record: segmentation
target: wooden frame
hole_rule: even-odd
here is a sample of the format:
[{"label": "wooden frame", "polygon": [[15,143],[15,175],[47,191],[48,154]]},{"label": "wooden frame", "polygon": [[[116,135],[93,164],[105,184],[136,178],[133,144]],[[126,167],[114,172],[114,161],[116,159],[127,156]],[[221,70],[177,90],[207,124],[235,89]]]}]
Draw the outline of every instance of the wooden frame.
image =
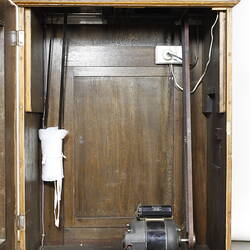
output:
[{"label": "wooden frame", "polygon": [[232,7],[237,4],[240,0],[223,0],[219,1],[215,0],[207,0],[203,1],[197,0],[174,0],[176,1],[170,0],[135,0],[131,1],[127,0],[128,1],[120,0],[41,0],[43,1],[37,0],[17,0],[13,1],[18,5],[23,6],[80,6],[112,6],[135,7],[156,6],[161,7],[165,6],[172,7]]},{"label": "wooden frame", "polygon": [[6,235],[6,222],[5,224],[6,216],[6,210],[5,206],[6,202],[6,186],[5,188],[6,183],[5,178],[6,180],[5,173],[5,156],[4,158],[5,152],[4,138],[5,130],[5,111],[4,104],[5,100],[4,89],[4,28],[5,27],[0,24],[0,115],[0,168],[0,192],[1,190],[0,197],[0,229],[1,227],[0,236],[0,245],[5,241]]},{"label": "wooden frame", "polygon": [[[25,207],[25,138],[25,133],[24,135],[25,127],[25,115],[24,117],[25,111],[25,50],[24,46],[18,46],[17,50],[18,68],[17,90],[16,92],[17,104],[16,117],[17,121],[16,125],[17,133],[17,186],[18,193],[17,198],[17,215],[20,216],[25,215],[26,212]],[[23,8],[18,8],[18,30],[25,30],[25,17],[24,19],[25,9]],[[18,238],[20,249],[25,249],[25,243],[26,245],[25,236],[25,226],[23,229],[22,225],[19,225],[19,231]]]},{"label": "wooden frame", "polygon": [[[226,185],[226,245],[226,250],[231,250],[231,205],[232,173],[232,135],[231,131],[232,109],[231,103],[232,87],[232,64],[231,53],[232,49],[231,42],[232,11],[231,8],[239,2],[238,0],[218,1],[209,0],[205,1],[187,1],[181,0],[177,1],[159,0],[143,0],[125,1],[121,0],[113,1],[105,0],[107,1],[85,0],[80,1],[72,0],[43,1],[35,0],[18,0],[14,1],[17,5],[25,7],[40,6],[109,6],[132,7],[147,7],[145,6],[165,7],[221,7],[225,8],[226,18],[226,67],[226,76],[225,101],[224,103],[227,114],[227,132],[226,136],[227,146],[227,162]],[[19,8],[19,25],[18,29],[26,31],[25,40],[26,48],[19,48],[19,57],[17,58],[19,67],[19,79],[18,83],[19,87],[19,93],[17,107],[20,107],[17,111],[16,122],[18,130],[16,145],[15,144],[18,156],[17,162],[19,163],[18,171],[19,179],[19,200],[20,204],[19,209],[19,213],[25,214],[25,162],[24,157],[25,153],[24,130],[25,126],[24,121],[25,105],[24,101],[26,100],[26,112],[31,110],[29,99],[31,94],[25,85],[25,79],[30,86],[30,73],[27,66],[29,65],[30,55],[30,42],[31,32],[29,20],[24,21],[25,19],[30,18],[30,12],[25,8]],[[25,250],[25,231],[20,231],[20,249]],[[28,100],[25,98],[29,97]]]},{"label": "wooden frame", "polygon": [[227,167],[226,178],[226,250],[231,250],[231,229],[232,197],[232,9],[227,9],[226,18],[227,18],[226,23],[227,30],[226,39],[227,39],[226,43],[227,47],[226,60],[226,70],[227,74],[226,83],[227,83],[226,90],[226,125],[226,163]]}]

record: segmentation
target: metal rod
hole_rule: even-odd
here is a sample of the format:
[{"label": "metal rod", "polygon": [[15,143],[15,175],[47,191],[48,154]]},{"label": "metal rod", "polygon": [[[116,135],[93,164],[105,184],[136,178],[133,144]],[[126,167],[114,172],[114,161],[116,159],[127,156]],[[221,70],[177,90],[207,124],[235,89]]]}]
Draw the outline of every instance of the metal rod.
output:
[{"label": "metal rod", "polygon": [[183,68],[182,72],[183,82],[183,123],[184,121],[183,127],[184,131],[183,132],[183,160],[184,174],[185,196],[185,204],[186,230],[188,234],[189,244],[189,248],[193,248],[195,241],[194,229],[193,220],[193,196],[192,173],[192,149],[191,126],[191,107],[190,84],[190,63],[189,26],[188,20],[184,19],[182,27],[182,39],[183,61]]}]

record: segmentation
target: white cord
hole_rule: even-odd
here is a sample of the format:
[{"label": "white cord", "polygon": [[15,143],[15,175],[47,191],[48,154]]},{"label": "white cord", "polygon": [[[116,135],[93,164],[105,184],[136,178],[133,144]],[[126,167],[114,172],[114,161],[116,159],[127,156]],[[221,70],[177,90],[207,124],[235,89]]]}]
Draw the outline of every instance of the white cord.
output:
[{"label": "white cord", "polygon": [[[210,45],[209,47],[208,60],[206,64],[205,69],[203,73],[197,82],[194,87],[190,92],[191,94],[195,93],[195,92],[201,83],[203,79],[207,72],[208,68],[209,65],[211,60],[212,50],[214,39],[214,33],[213,35],[215,25],[216,25],[218,20],[219,14],[217,14],[215,21],[211,27],[211,32],[210,30],[211,38]],[[173,67],[172,63],[171,65],[170,63],[170,71],[172,75],[174,82],[175,86],[181,91],[183,91],[183,87],[179,85],[174,74]]]},{"label": "white cord", "polygon": [[178,83],[175,75],[173,71],[173,64],[170,64],[170,71],[174,81],[175,86],[181,91],[183,91],[183,87],[181,87]]}]

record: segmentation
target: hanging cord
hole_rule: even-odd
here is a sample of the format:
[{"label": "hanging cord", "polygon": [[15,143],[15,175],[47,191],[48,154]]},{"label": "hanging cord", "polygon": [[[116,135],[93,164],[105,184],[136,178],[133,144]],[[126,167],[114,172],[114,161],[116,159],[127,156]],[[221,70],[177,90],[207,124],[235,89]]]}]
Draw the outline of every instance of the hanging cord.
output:
[{"label": "hanging cord", "polygon": [[[58,123],[58,127],[62,129],[63,128],[64,116],[64,102],[65,78],[65,65],[66,59],[65,59],[67,52],[67,15],[65,12],[64,17],[63,33],[62,52],[61,73],[61,79],[60,98],[59,119]],[[60,222],[60,213],[61,203],[62,189],[62,185],[63,183],[61,178],[60,180],[58,180],[54,181],[54,186],[55,190],[54,195],[54,208],[55,226],[59,228]],[[66,158],[63,154],[62,155],[63,158]]]},{"label": "hanging cord", "polygon": [[44,183],[42,180],[41,189],[41,193],[42,199],[41,204],[42,202],[41,207],[42,205],[41,211],[42,209],[41,216],[42,231],[41,238],[41,244],[40,249],[43,249],[44,248],[45,234],[45,226],[44,213],[45,209],[44,204],[45,204],[44,197],[45,199],[44,195],[45,191],[44,193]]},{"label": "hanging cord", "polygon": [[[206,64],[205,69],[203,73],[197,82],[194,87],[190,92],[191,94],[195,93],[195,92],[201,83],[203,79],[207,72],[209,65],[211,61],[212,50],[213,46],[214,38],[214,28],[217,23],[219,17],[219,13],[218,15],[217,13],[216,18],[212,26],[211,27],[211,32],[210,30],[211,38],[210,45],[209,47],[208,60]],[[176,88],[183,92],[183,88],[177,81],[176,77],[174,73],[173,66],[174,65],[170,64],[170,71],[174,81]],[[172,54],[170,55],[176,57],[177,57],[176,55]]]}]

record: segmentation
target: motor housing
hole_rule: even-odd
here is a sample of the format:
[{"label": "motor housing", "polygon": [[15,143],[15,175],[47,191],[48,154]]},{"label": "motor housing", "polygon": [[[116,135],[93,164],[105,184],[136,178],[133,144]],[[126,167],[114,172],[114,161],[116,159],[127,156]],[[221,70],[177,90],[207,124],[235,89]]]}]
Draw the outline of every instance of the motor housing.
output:
[{"label": "motor housing", "polygon": [[[146,211],[138,206],[137,213],[137,217],[129,225],[128,231],[125,235],[124,240],[124,249],[129,250],[177,250],[180,245],[180,236],[179,229],[174,220],[171,218],[157,217],[155,211],[155,206],[152,206],[154,210],[151,214],[152,214],[152,218],[146,218],[142,215],[141,211]],[[162,210],[160,208],[158,213],[162,214]],[[149,214],[149,210],[146,208],[147,214]]]}]

